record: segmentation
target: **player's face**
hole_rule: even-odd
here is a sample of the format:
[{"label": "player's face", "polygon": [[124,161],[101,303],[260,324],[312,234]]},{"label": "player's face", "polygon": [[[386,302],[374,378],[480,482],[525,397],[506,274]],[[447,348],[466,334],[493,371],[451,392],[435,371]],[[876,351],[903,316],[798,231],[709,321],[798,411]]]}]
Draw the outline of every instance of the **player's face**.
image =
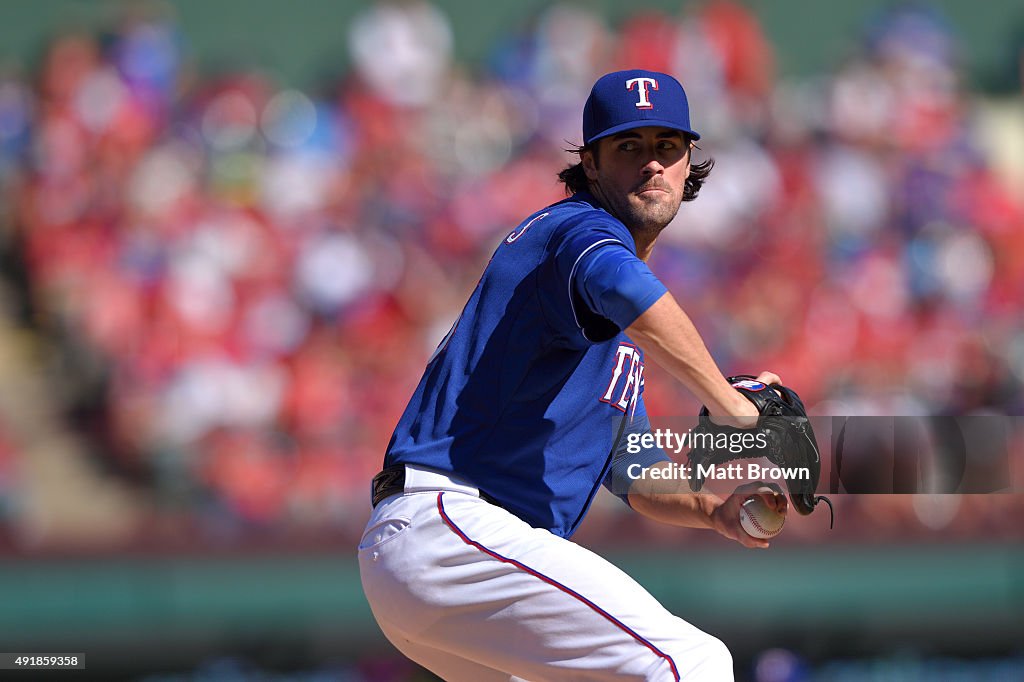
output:
[{"label": "player's face", "polygon": [[679,131],[661,127],[640,127],[598,140],[595,153],[583,153],[583,164],[596,196],[612,214],[619,218],[629,229],[644,232],[659,231],[671,222],[678,210],[683,198],[686,180],[689,175],[691,142]]}]

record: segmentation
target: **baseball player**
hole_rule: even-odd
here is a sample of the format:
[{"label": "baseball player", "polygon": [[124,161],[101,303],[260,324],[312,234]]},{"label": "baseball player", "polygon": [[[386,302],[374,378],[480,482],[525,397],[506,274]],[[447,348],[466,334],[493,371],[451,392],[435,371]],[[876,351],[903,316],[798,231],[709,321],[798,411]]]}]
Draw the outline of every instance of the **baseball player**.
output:
[{"label": "baseball player", "polygon": [[[364,592],[385,635],[405,655],[447,680],[733,680],[731,655],[723,643],[667,611],[635,581],[602,558],[569,540],[602,484],[614,490],[634,511],[670,524],[711,529],[748,547],[766,547],[768,542],[749,537],[739,526],[740,505],[754,490],[745,486],[724,500],[713,494],[676,494],[625,479],[629,466],[666,467],[671,462],[659,448],[627,454],[627,435],[650,431],[642,395],[647,357],[660,364],[699,398],[716,417],[756,417],[757,409],[727,383],[686,314],[646,264],[659,235],[685,201],[693,200],[711,169],[711,162],[691,166],[694,132],[683,86],[668,74],[639,70],[610,73],[597,80],[584,108],[580,163],[558,174],[572,196],[530,215],[500,243],[458,320],[437,349],[396,428],[372,488],[373,511],[358,551]],[[767,504],[784,512],[785,498],[769,494]],[[757,380],[777,384],[780,377],[765,371]]]}]

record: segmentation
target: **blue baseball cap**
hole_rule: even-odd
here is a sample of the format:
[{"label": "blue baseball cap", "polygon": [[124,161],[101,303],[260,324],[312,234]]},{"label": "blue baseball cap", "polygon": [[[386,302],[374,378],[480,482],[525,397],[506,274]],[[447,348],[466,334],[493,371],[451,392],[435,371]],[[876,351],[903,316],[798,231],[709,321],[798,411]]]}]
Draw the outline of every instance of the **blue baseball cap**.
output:
[{"label": "blue baseball cap", "polygon": [[584,144],[588,145],[601,138],[634,128],[649,126],[660,126],[678,130],[695,139],[699,139],[700,135],[691,129],[688,102],[684,89],[677,79],[664,73],[635,69],[610,73],[603,76],[595,83],[585,105],[583,113],[583,130]]}]

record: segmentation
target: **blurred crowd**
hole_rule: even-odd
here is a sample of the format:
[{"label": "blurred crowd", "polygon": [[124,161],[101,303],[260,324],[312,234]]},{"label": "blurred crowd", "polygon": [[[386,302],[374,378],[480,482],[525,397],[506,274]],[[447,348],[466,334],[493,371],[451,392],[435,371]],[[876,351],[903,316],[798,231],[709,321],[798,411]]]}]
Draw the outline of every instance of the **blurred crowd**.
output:
[{"label": "blurred crowd", "polygon": [[[581,107],[596,77],[615,68],[639,67],[674,72],[686,86],[701,139],[698,158],[713,156],[717,165],[697,202],[685,205],[659,242],[651,265],[689,312],[727,374],[771,369],[798,388],[817,414],[1021,414],[1024,409],[1024,199],[1012,167],[996,163],[981,99],[963,75],[964,45],[942,15],[919,8],[888,11],[865,25],[857,50],[820,77],[794,81],[779,77],[774,47],[750,10],[727,0],[688,5],[675,16],[643,11],[614,26],[583,5],[552,4],[504,39],[480,65],[457,63],[447,16],[426,0],[369,4],[344,33],[351,60],[347,71],[314,93],[283,86],[257,68],[216,73],[197,70],[172,16],[136,9],[102,32],[68,31],[52,38],[37,65],[0,71],[0,177],[9,215],[9,240],[33,326],[58,349],[61,401],[109,470],[149,489],[162,513],[200,519],[204,528],[283,530],[321,526],[355,532],[365,519],[368,482],[429,354],[453,322],[493,248],[527,213],[563,196],[555,174],[571,161],[565,150],[580,143]],[[698,405],[667,376],[650,367],[645,399],[653,415],[693,414]],[[11,458],[0,437],[0,489]]]}]

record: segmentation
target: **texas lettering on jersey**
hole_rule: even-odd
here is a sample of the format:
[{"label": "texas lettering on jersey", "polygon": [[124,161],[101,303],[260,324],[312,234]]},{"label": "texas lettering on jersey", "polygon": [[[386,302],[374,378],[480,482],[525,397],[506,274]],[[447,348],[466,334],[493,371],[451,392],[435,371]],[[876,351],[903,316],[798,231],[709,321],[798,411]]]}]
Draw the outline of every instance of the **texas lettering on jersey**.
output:
[{"label": "texas lettering on jersey", "polygon": [[622,412],[634,409],[643,386],[644,366],[642,352],[633,345],[621,342],[615,354],[614,365],[608,385],[600,401],[611,405]]}]

